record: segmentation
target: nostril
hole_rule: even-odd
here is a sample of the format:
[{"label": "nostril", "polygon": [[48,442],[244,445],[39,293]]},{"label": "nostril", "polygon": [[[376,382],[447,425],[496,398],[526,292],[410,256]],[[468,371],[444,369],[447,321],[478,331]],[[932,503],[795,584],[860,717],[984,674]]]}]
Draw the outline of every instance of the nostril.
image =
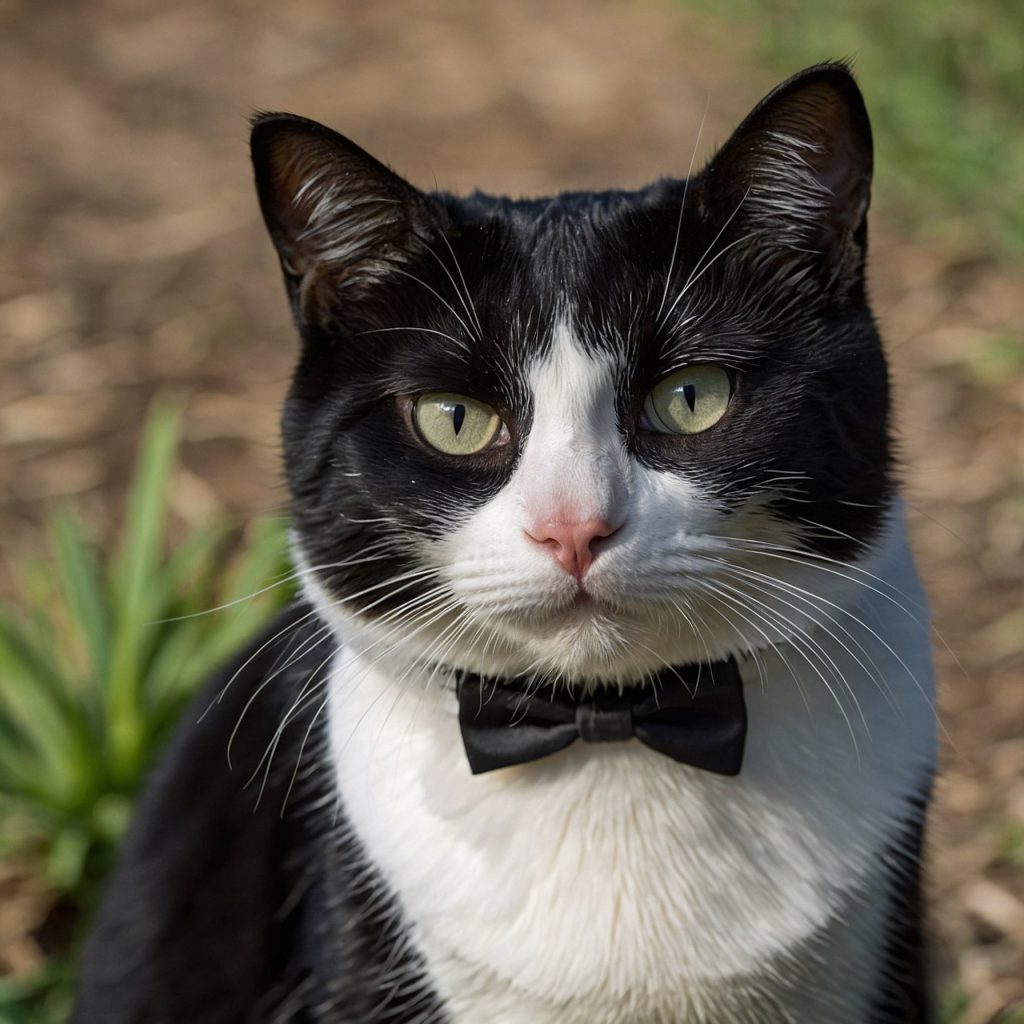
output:
[{"label": "nostril", "polygon": [[622,528],[622,524],[614,525],[608,524],[608,529],[595,533],[589,544],[591,550],[595,556],[607,547],[607,542],[612,540],[615,536]]},{"label": "nostril", "polygon": [[564,541],[553,537],[537,538],[527,530],[527,536],[536,543],[548,549],[554,557],[559,558],[568,548]]},{"label": "nostril", "polygon": [[585,521],[574,526],[573,535],[576,552],[576,563],[581,576],[593,562],[600,550],[600,542],[610,537],[618,529],[607,520],[602,518]]},{"label": "nostril", "polygon": [[609,539],[621,530],[623,524],[614,524],[605,519],[600,519],[592,523],[593,543],[597,543]]},{"label": "nostril", "polygon": [[549,552],[559,563],[564,565],[575,558],[576,545],[569,524],[549,522],[540,524],[524,531],[528,538],[543,547],[547,548]]}]

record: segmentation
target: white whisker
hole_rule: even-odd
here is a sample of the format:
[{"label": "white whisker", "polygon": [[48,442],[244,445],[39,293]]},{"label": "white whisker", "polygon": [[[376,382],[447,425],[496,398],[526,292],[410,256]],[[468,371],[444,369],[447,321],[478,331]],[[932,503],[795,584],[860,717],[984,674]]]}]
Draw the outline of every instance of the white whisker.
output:
[{"label": "white whisker", "polygon": [[710,94],[708,94],[698,129],[690,160],[677,219],[675,237],[670,262],[660,303],[655,317],[660,321],[674,273],[687,197],[693,173],[695,159],[698,151],[710,104]]}]

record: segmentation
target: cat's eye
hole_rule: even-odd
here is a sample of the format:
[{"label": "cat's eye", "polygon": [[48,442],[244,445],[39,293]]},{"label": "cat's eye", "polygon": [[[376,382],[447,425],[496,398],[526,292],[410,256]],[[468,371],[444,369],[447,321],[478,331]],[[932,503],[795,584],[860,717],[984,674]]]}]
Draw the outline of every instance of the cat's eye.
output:
[{"label": "cat's eye", "polygon": [[656,384],[645,400],[644,412],[648,427],[656,432],[675,434],[696,434],[707,430],[722,418],[729,404],[731,393],[730,377],[722,367],[711,364],[695,364],[671,374]]},{"label": "cat's eye", "polygon": [[477,453],[503,440],[507,433],[499,415],[490,406],[471,398],[451,393],[432,393],[417,397],[412,408],[412,419],[422,439],[435,449],[450,455],[468,455]]}]

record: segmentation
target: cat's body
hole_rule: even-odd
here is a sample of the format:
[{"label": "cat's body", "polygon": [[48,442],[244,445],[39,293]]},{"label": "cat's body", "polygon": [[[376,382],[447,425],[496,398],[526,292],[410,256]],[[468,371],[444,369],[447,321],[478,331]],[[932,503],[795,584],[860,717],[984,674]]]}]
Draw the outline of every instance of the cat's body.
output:
[{"label": "cat's body", "polygon": [[[264,827],[260,896],[243,916],[252,949],[248,980],[198,1020],[439,1021],[510,1024],[856,1023],[929,1020],[921,961],[918,854],[936,747],[926,608],[911,562],[890,472],[886,372],[863,284],[871,139],[860,98],[846,70],[830,64],[798,75],[760,105],[700,176],[642,190],[529,202],[422,195],[326,128],[280,114],[258,120],[253,145],[263,211],[279,252],[305,346],[283,422],[298,564],[313,611],[296,612],[228,688],[279,695],[212,711],[241,718],[256,758],[284,719],[276,760],[306,765],[291,798],[304,819]],[[748,730],[740,773],[735,778],[682,764],[635,741],[575,744],[547,758],[473,776],[462,746],[455,693],[458,672],[586,693],[645,687],[665,667],[736,658],[744,684]],[[203,951],[231,941],[231,921],[198,913],[182,877],[228,853],[159,850],[161,816],[177,812],[174,780],[189,759],[183,739],[146,804],[88,958],[79,1021],[187,1019],[104,1009],[112,991],[138,986],[137,1008],[166,999],[149,961],[196,941],[196,969],[210,973]],[[140,912],[151,922],[140,968],[99,969]],[[269,800],[283,799],[288,780],[272,771]],[[204,721],[211,749],[231,731]],[[130,906],[141,885],[146,909]]]}]

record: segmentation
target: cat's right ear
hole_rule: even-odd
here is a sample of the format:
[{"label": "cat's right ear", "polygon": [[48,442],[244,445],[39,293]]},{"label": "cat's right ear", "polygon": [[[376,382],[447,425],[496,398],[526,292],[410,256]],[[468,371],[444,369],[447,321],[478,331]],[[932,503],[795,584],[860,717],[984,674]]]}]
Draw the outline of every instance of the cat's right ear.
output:
[{"label": "cat's right ear", "polygon": [[824,282],[844,293],[862,280],[866,248],[866,216],[869,204],[873,161],[871,129],[863,99],[847,64],[830,62],[805,69],[777,87],[756,106],[702,172],[699,204],[708,221],[723,232],[723,242],[745,245],[741,251],[786,276],[807,265],[824,273]]},{"label": "cat's right ear", "polygon": [[261,112],[252,119],[251,149],[257,190],[264,219],[278,253],[293,306],[300,321],[335,320],[346,309],[357,315],[361,306],[372,303],[376,287],[422,248],[439,229],[437,207],[424,195],[348,139],[318,123],[290,114]]}]

